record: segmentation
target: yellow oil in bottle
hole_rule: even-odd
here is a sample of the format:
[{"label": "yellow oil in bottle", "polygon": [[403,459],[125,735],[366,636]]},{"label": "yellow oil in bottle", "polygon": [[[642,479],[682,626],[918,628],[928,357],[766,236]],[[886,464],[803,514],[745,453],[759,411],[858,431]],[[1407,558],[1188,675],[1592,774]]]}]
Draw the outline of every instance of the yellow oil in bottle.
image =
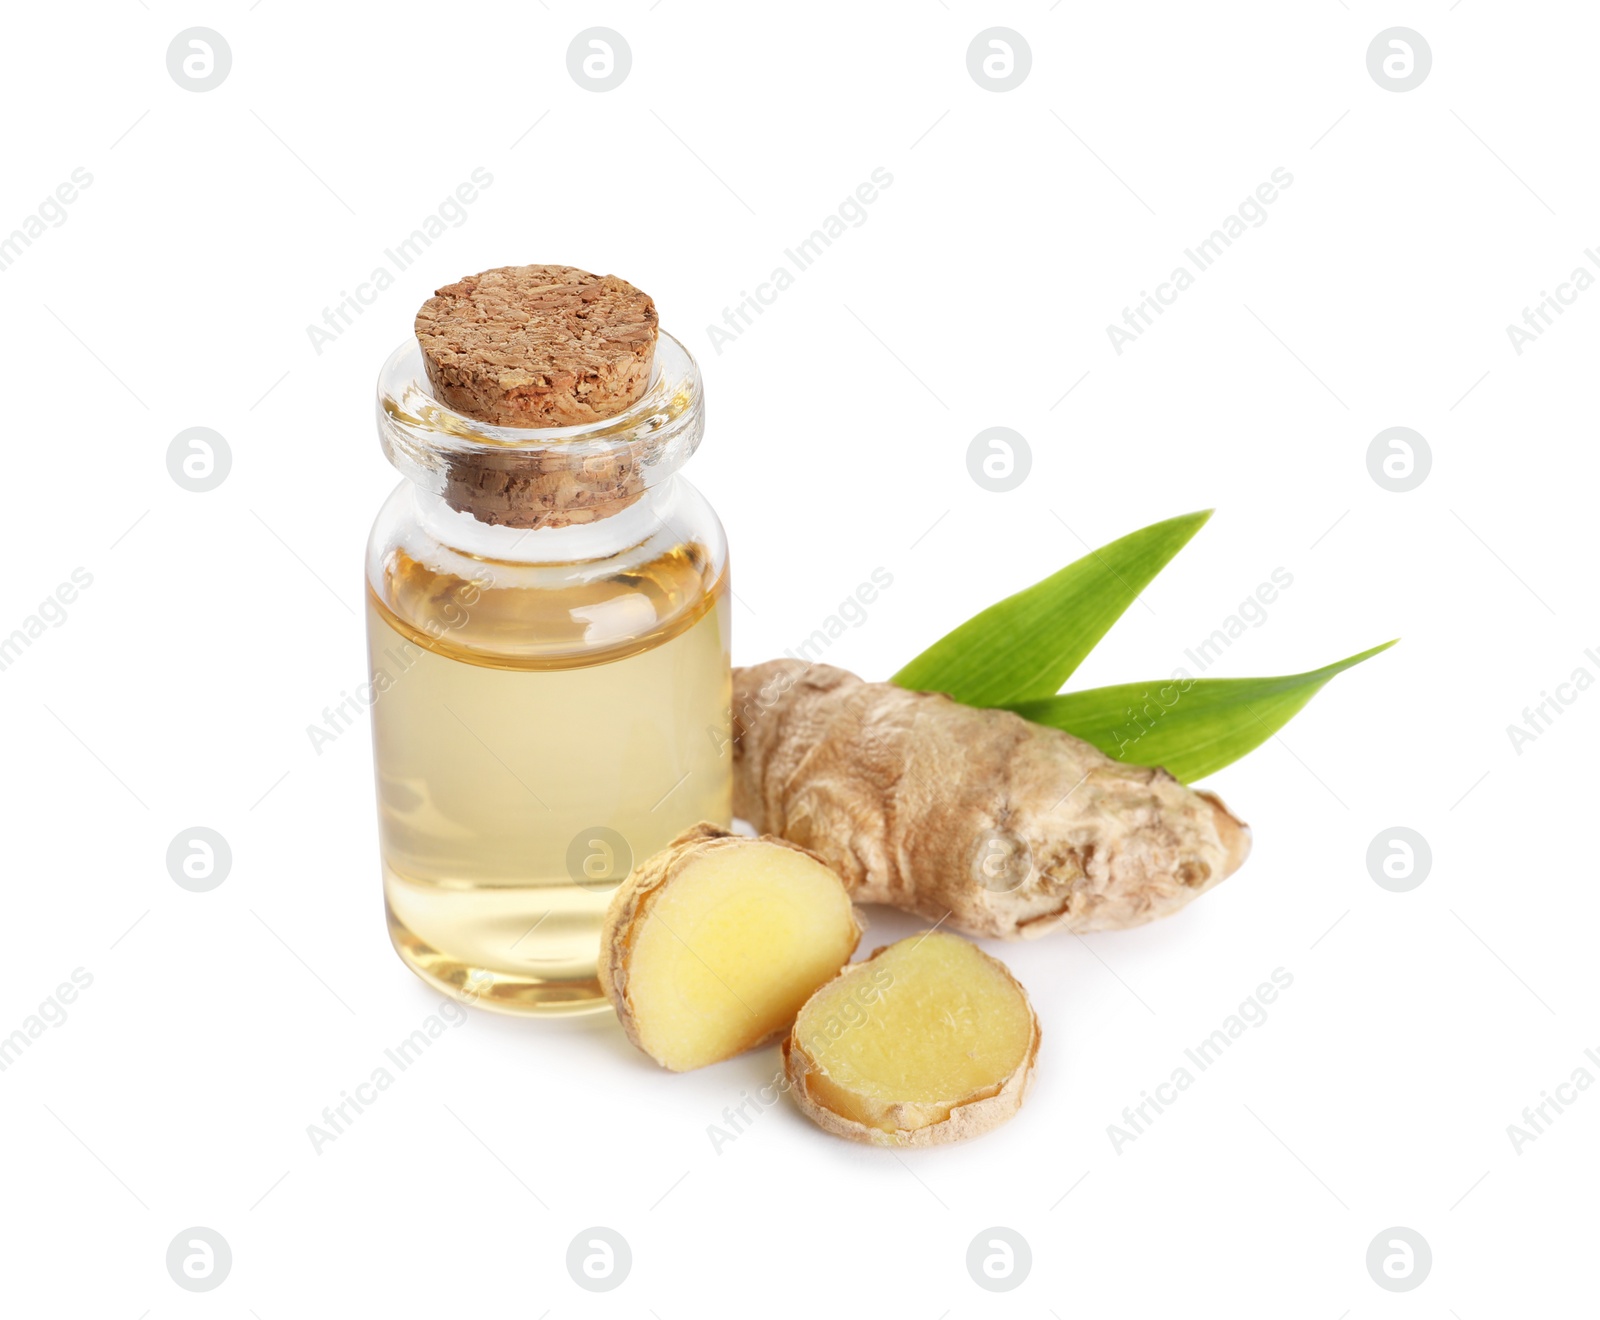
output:
[{"label": "yellow oil in bottle", "polygon": [[368,599],[368,629],[375,698],[372,711],[385,894],[391,937],[402,958],[426,980],[490,1007],[518,1013],[575,1013],[605,1006],[596,977],[601,919],[612,891],[629,869],[697,820],[730,823],[729,635],[726,580],[709,581],[709,559],[698,546],[682,546],[642,566],[585,581],[528,566],[480,561],[468,571],[445,571],[391,549]]}]

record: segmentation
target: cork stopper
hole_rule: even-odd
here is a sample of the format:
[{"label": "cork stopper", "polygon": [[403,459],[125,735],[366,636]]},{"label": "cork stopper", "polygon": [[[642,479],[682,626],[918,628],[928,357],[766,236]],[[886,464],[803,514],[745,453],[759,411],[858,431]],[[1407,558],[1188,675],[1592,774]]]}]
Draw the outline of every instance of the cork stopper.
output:
[{"label": "cork stopper", "polygon": [[495,426],[564,427],[602,420],[628,408],[648,387],[657,334],[657,313],[651,297],[616,276],[599,277],[576,268],[548,264],[495,268],[438,289],[418,312],[414,324],[428,376],[440,402],[455,411]]},{"label": "cork stopper", "polygon": [[[624,280],[565,266],[528,265],[490,269],[438,289],[415,316],[415,332],[434,397],[450,410],[493,426],[528,428],[571,427],[599,423],[630,408],[649,388],[659,323],[653,299]],[[508,448],[456,455],[449,466],[444,497],[450,505],[487,523],[523,528],[557,527],[589,522],[621,511],[643,494],[644,482],[636,460],[621,452],[575,456],[555,441],[548,447]]]}]

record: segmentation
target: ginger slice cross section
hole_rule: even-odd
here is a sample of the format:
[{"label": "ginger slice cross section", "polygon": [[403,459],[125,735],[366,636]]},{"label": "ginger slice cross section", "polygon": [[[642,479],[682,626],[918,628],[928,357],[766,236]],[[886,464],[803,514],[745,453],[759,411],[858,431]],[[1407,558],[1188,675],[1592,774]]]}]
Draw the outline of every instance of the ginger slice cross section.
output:
[{"label": "ginger slice cross section", "polygon": [[728,1058],[784,1033],[807,998],[847,962],[859,942],[861,928],[843,884],[831,870],[805,850],[781,841],[743,839],[707,825],[693,828],[649,861],[613,897],[602,933],[602,983],[632,1041],[671,1071],[686,1071]]},{"label": "ginger slice cross section", "polygon": [[994,1128],[1017,1112],[1031,1079],[1039,1041],[1038,1022],[1023,990],[1003,965],[960,936],[934,932],[903,940],[846,969],[805,1004],[783,1049],[793,1093],[803,1112],[825,1130],[855,1140],[881,1145],[922,1146],[964,1139]]}]

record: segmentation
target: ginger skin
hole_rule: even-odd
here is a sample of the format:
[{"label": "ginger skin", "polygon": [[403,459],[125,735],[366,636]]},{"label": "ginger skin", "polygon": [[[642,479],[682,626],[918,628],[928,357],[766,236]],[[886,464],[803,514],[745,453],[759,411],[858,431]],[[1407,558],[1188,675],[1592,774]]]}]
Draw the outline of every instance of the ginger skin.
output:
[{"label": "ginger skin", "polygon": [[1132,927],[1172,913],[1238,869],[1250,851],[1250,832],[1213,794],[1188,788],[1163,770],[1119,763],[1079,739],[1004,711],[964,707],[945,696],[867,682],[832,666],[781,659],[734,671],[734,813],[760,829],[812,850],[843,878],[856,902],[889,904],[973,935],[1023,940],[1060,928],[1079,933]]}]

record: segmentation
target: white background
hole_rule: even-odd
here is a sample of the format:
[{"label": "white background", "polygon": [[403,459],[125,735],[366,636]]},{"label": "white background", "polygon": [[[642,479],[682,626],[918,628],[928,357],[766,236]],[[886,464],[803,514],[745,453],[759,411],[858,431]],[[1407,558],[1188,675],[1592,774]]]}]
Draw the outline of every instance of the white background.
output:
[{"label": "white background", "polygon": [[[596,1315],[1327,1316],[1575,1314],[1592,1307],[1593,1173],[1600,1150],[1600,1092],[1586,1091],[1519,1153],[1506,1128],[1598,1051],[1592,687],[1518,754],[1506,730],[1600,646],[1592,595],[1593,379],[1600,293],[1584,294],[1520,356],[1505,332],[1600,241],[1592,136],[1597,15],[1580,4],[1009,5],[383,4],[117,2],[8,9],[2,234],[82,166],[94,181],[0,278],[8,423],[1,634],[82,566],[94,582],[0,678],[8,848],[0,1032],[11,1032],[80,966],[94,983],[1,1077],[4,1310],[70,1316]],[[1400,646],[1333,682],[1281,736],[1209,782],[1256,831],[1243,872],[1172,920],[1131,932],[995,946],[1030,990],[1045,1029],[1037,1087],[1015,1122],[969,1146],[898,1155],[828,1139],[782,1102],[717,1153],[706,1129],[778,1067],[772,1048],[684,1077],[655,1070],[604,1016],[557,1024],[471,1015],[320,1155],[305,1130],[438,1003],[390,951],[383,927],[366,728],[314,753],[305,730],[362,679],[361,556],[372,514],[396,480],[372,434],[374,375],[433,288],[485,266],[565,261],[637,281],[704,365],[710,429],[688,473],[720,510],[734,547],[737,661],[760,661],[798,643],[879,566],[895,583],[826,658],[880,679],[975,609],[1137,526],[1199,507],[1218,513],[1074,677],[1073,687],[1164,676],[1280,566],[1294,583],[1211,673],[1293,673],[1398,635]],[[1267,215],[1121,356],[1105,330],[1280,166],[1294,177]],[[1279,966],[1295,978],[1267,1018],[1120,1153],[1108,1129]],[[755,325],[719,353],[705,331],[881,165],[894,183]],[[306,330],[481,165],[494,181],[453,227],[319,355]],[[167,1243],[194,1224],[223,1234],[235,1261],[220,1290],[192,1296],[167,1277]],[[614,1293],[580,1291],[565,1271],[567,1243],[592,1224],[627,1237],[633,1272]],[[1008,1295],[979,1290],[964,1265],[973,1235],[1000,1224],[1032,1244],[1032,1274]],[[202,824],[227,837],[234,867],[213,893],[179,890],[163,861],[173,835]],[[972,436],[1000,424],[1028,438],[1033,470],[1010,494],[980,490],[965,466]],[[1416,1292],[1390,1294],[1367,1274],[1368,1242],[1398,1224],[1430,1242],[1433,1272]],[[234,465],[219,489],[191,494],[167,476],[167,444],[191,425],[223,433]],[[1367,44],[1396,23],[1424,33],[1434,57],[1425,83],[1397,95],[1368,76]],[[1409,894],[1378,888],[1364,860],[1374,835],[1403,824],[1430,841],[1432,873]],[[593,24],[624,34],[634,66],[614,92],[585,91],[566,72],[567,43]],[[985,91],[966,71],[968,42],[995,23],[1026,37],[1033,69],[1014,92]],[[1401,424],[1428,438],[1433,470],[1411,493],[1382,490],[1365,464],[1373,435]],[[198,95],[168,76],[168,42],[194,24],[220,31],[234,56],[226,81]],[[877,911],[862,953],[920,923]]]}]

